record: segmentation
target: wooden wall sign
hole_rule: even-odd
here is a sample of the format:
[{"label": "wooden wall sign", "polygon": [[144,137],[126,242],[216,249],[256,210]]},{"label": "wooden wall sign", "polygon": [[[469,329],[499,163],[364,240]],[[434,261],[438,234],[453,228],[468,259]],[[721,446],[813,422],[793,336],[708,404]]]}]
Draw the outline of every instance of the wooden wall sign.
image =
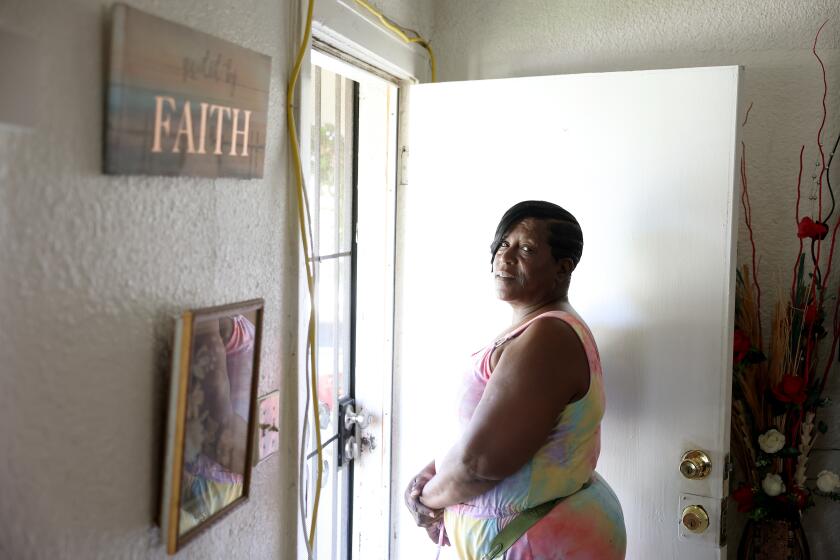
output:
[{"label": "wooden wall sign", "polygon": [[261,178],[263,174],[271,59],[267,56],[189,28],[145,13],[118,3],[113,10],[107,109],[105,173],[252,178]]}]

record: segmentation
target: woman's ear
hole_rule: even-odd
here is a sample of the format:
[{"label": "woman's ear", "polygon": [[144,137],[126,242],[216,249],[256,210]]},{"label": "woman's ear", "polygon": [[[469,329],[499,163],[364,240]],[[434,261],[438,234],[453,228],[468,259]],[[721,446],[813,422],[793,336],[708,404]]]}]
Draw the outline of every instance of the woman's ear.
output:
[{"label": "woman's ear", "polygon": [[559,272],[565,275],[569,275],[575,269],[575,265],[574,261],[570,258],[563,258],[558,261],[558,268]]},{"label": "woman's ear", "polygon": [[554,281],[555,290],[559,286],[564,286],[564,289],[568,289],[570,281],[571,273],[574,269],[575,265],[571,258],[563,258],[558,261]]}]

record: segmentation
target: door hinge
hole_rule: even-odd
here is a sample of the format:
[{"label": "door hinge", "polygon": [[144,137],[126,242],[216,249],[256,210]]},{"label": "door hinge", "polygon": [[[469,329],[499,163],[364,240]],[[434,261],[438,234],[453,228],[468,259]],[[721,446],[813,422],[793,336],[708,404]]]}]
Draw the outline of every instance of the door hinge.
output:
[{"label": "door hinge", "polygon": [[734,464],[731,459],[731,454],[727,453],[724,458],[723,470],[722,477],[724,481],[729,480],[730,473],[734,471]]}]

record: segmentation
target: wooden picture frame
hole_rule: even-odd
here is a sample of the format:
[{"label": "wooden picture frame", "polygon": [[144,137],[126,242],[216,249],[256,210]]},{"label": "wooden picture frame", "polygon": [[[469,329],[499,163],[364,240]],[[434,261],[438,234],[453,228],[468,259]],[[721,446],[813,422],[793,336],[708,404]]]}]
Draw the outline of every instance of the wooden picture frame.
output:
[{"label": "wooden picture frame", "polygon": [[174,554],[211,525],[248,500],[256,433],[260,354],[263,323],[264,300],[257,299],[223,306],[187,311],[177,320],[174,339],[160,518],[163,537],[169,554]]}]

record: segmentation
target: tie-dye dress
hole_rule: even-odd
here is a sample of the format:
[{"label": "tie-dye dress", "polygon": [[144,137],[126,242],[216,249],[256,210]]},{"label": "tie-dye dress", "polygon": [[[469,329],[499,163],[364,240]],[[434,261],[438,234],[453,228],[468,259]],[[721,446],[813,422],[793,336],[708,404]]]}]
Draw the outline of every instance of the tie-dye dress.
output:
[{"label": "tie-dye dress", "polygon": [[600,425],[605,403],[600,358],[591,332],[579,318],[567,312],[553,311],[540,315],[509,333],[474,355],[474,369],[467,377],[459,413],[463,426],[469,421],[491,376],[490,357],[495,348],[520,334],[535,320],[560,319],[572,327],[580,339],[587,355],[590,372],[590,387],[582,398],[566,406],[544,445],[522,468],[489,491],[466,502],[446,509],[444,519],[447,535],[461,560],[478,560],[489,550],[491,541],[519,512],[560,497],[566,497],[514,544],[505,555],[505,560],[611,560],[624,558],[626,543],[625,527],[620,503],[610,487],[595,471],[600,449]]}]

